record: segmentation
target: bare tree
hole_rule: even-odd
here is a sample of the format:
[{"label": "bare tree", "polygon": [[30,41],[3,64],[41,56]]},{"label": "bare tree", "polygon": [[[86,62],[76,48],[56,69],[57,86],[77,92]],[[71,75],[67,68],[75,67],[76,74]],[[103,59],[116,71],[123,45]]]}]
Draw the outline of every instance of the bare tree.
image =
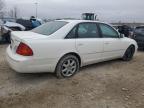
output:
[{"label": "bare tree", "polygon": [[10,9],[8,13],[8,15],[10,18],[14,18],[14,10],[12,9]]},{"label": "bare tree", "polygon": [[17,19],[18,15],[18,7],[16,5],[14,8],[14,18]]},{"label": "bare tree", "polygon": [[0,0],[0,12],[4,7],[5,5],[3,0]]},{"label": "bare tree", "polygon": [[11,9],[10,10],[8,13],[8,16],[12,18],[17,19],[18,15],[18,9],[16,5],[15,7],[14,7]]},{"label": "bare tree", "polygon": [[4,8],[5,7],[5,3],[4,0],[0,0],[0,17],[3,17],[4,15],[3,7]]}]

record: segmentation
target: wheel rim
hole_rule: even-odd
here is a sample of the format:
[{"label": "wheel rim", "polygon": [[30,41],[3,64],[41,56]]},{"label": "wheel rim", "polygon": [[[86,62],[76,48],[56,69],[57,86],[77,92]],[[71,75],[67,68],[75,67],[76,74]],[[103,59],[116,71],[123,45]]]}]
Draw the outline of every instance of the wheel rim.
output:
[{"label": "wheel rim", "polygon": [[69,60],[65,60],[62,65],[62,70],[61,71],[63,76],[66,77],[70,77],[71,76],[76,72],[77,68],[77,64],[75,60],[73,59],[67,59]]}]

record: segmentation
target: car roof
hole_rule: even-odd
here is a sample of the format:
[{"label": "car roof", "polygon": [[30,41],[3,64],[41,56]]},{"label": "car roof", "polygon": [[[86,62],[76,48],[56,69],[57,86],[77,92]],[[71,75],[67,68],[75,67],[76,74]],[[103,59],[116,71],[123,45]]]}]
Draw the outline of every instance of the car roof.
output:
[{"label": "car roof", "polygon": [[54,20],[57,21],[62,21],[67,22],[73,24],[75,24],[87,22],[100,23],[102,23],[112,26],[111,24],[104,22],[92,20]]},{"label": "car roof", "polygon": [[99,21],[87,20],[55,20],[58,21],[63,21],[71,23],[75,23],[88,22],[99,22]]}]

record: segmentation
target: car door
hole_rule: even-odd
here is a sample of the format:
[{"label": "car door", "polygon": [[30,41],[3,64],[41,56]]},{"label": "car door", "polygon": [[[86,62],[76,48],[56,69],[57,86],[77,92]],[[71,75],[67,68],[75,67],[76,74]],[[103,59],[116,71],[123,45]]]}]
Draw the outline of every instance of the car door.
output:
[{"label": "car door", "polygon": [[119,34],[115,29],[108,25],[103,23],[100,23],[98,24],[101,32],[101,34],[103,38],[104,51],[102,55],[102,56],[104,60],[106,59],[110,59],[120,57],[122,56],[125,50],[125,45],[124,45],[125,43],[123,42],[123,38],[121,38],[120,39]]},{"label": "car door", "polygon": [[102,55],[103,49],[103,41],[99,34],[98,28],[96,23],[80,23],[78,26],[76,32],[77,30],[76,46],[76,48],[81,57],[83,61],[83,64],[86,65],[90,64],[95,63],[101,60],[102,58],[101,53]]}]

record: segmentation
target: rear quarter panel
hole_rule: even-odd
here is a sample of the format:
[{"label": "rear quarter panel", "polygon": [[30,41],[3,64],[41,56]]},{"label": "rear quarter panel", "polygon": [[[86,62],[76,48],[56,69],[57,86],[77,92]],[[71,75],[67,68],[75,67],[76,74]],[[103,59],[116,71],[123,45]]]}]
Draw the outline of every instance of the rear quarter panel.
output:
[{"label": "rear quarter panel", "polygon": [[34,60],[35,58],[38,59],[45,59],[43,60],[50,59],[55,59],[55,61],[58,61],[61,57],[67,53],[72,52],[76,52],[75,43],[75,39],[67,40],[69,39],[41,39],[43,40],[39,40],[27,41],[29,46],[32,48],[34,55]]},{"label": "rear quarter panel", "polygon": [[138,47],[137,42],[133,39],[129,39],[131,38],[124,37],[123,40],[124,41],[126,46],[125,45],[126,49],[127,51],[127,49],[130,45],[134,45],[135,47],[135,54],[136,54]]}]

